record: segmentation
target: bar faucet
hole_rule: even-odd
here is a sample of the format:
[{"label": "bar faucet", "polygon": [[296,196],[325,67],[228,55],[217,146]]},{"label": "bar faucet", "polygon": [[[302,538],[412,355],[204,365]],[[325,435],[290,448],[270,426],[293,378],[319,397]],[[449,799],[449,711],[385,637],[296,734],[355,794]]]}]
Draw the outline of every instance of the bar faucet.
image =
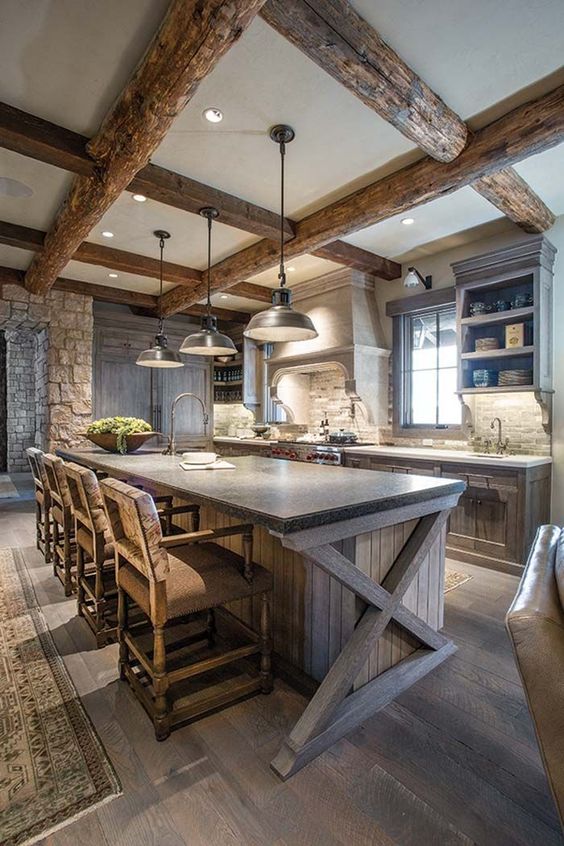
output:
[{"label": "bar faucet", "polygon": [[207,441],[207,427],[209,420],[209,415],[205,404],[201,398],[192,392],[184,392],[175,397],[172,403],[171,410],[171,428],[168,446],[162,453],[166,455],[173,455],[176,453],[175,430],[175,417],[176,407],[180,399],[187,397],[192,397],[200,403],[202,410],[202,415],[204,430],[204,434]]},{"label": "bar faucet", "polygon": [[504,453],[507,449],[508,445],[508,438],[504,441],[502,438],[502,420],[498,417],[496,417],[491,420],[490,427],[493,431],[495,429],[497,423],[497,433],[496,454],[500,455]]}]

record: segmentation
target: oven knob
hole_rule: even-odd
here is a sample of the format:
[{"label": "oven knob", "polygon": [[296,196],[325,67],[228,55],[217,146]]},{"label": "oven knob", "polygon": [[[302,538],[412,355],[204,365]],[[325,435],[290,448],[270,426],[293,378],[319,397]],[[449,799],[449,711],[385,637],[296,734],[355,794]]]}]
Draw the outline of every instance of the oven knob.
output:
[{"label": "oven knob", "polygon": [[290,459],[294,460],[298,458],[297,453],[295,452],[290,452],[289,455]]},{"label": "oven knob", "polygon": [[307,454],[305,458],[306,461],[312,461],[313,459],[313,455],[311,454]]},{"label": "oven knob", "polygon": [[331,461],[335,462],[338,461],[338,456],[335,454],[334,453],[331,457]]}]

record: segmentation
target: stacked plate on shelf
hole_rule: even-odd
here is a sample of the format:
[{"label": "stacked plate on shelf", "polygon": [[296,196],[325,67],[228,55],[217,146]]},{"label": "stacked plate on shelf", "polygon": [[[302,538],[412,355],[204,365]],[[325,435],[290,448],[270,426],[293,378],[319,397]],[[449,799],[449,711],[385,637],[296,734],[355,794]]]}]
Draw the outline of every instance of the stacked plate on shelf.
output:
[{"label": "stacked plate on shelf", "polygon": [[514,369],[510,370],[500,370],[498,381],[499,386],[511,386],[528,385],[532,384],[532,370],[518,369]]},{"label": "stacked plate on shelf", "polygon": [[494,337],[486,337],[482,338],[476,339],[475,344],[475,351],[481,352],[498,349],[499,345],[498,339]]}]

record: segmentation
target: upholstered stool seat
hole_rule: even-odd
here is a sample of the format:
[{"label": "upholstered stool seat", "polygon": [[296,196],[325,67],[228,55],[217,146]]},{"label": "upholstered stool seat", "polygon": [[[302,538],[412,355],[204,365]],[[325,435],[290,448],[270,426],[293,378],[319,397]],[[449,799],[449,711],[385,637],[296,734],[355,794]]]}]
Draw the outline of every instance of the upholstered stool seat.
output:
[{"label": "upholstered stool seat", "polygon": [[[163,538],[157,508],[149,495],[117,480],[107,479],[100,483],[114,541],[118,594],[118,629],[120,677],[128,680],[134,692],[151,717],[158,740],[165,740],[173,726],[257,692],[269,693],[272,688],[269,593],[272,587],[272,574],[252,561],[252,526],[246,525],[199,531]],[[214,609],[232,601],[251,598],[260,595],[260,633],[242,625],[247,643],[234,647],[230,642],[225,649],[217,643]],[[208,691],[201,697],[202,684],[211,685],[209,673],[243,662],[245,673],[244,680],[230,678],[228,688],[222,680],[219,692]],[[145,634],[130,626],[128,608],[131,600],[146,614],[152,630],[148,649]],[[217,540],[241,535],[242,556],[221,546]],[[186,626],[197,626],[204,615],[205,611],[206,627],[186,635]],[[175,626],[184,630],[179,646],[169,634]],[[197,676],[199,680],[195,690],[184,695],[181,689]],[[259,668],[249,667],[247,658],[260,655]],[[187,641],[194,649],[184,650]],[[202,659],[202,650],[209,653]]]},{"label": "upholstered stool seat", "polygon": [[[217,607],[229,602],[272,590],[272,576],[266,569],[255,564],[253,568],[253,578],[250,584],[239,571],[241,564],[241,557],[214,543],[182,547],[168,554],[169,571],[166,578],[167,592],[167,618],[170,620]],[[118,583],[146,613],[150,614],[150,582],[135,568],[125,562],[119,569]]]}]

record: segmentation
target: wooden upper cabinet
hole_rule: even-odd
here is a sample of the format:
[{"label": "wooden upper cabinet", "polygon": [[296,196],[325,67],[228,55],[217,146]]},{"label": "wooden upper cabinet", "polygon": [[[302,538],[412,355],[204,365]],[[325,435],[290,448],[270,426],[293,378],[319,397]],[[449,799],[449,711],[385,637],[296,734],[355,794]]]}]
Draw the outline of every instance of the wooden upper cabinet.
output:
[{"label": "wooden upper cabinet", "polygon": [[[552,299],[553,267],[556,249],[545,236],[539,235],[505,248],[452,264],[456,285],[457,320],[459,349],[458,391],[462,394],[533,391],[538,401],[549,408],[552,391]],[[523,342],[515,347],[506,344],[506,327],[515,324],[522,326]],[[502,372],[523,371],[528,377],[523,384],[503,384]],[[476,385],[475,370],[491,371],[490,384]],[[484,338],[493,339],[498,347],[487,351],[480,350],[480,343]]]}]

